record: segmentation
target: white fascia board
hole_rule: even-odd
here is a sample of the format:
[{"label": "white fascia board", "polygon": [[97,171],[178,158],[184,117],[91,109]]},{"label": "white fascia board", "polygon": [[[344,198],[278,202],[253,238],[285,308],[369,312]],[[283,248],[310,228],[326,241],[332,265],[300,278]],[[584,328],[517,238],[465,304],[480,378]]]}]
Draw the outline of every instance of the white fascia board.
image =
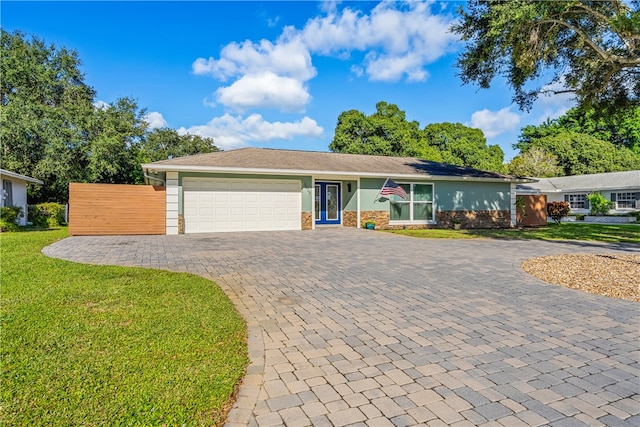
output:
[{"label": "white fascia board", "polygon": [[3,176],[11,177],[12,178],[17,179],[36,184],[40,184],[40,185],[44,184],[44,182],[40,180],[30,177],[2,169],[0,169],[0,177]]},{"label": "white fascia board", "polygon": [[640,191],[640,186],[636,185],[624,185],[620,186],[614,186],[591,188],[586,188],[582,187],[578,188],[558,189],[557,192],[565,193],[588,192],[586,193],[595,192],[616,190],[631,190]]},{"label": "white fascia board", "polygon": [[173,165],[163,165],[141,164],[142,168],[155,171],[196,172],[247,174],[313,176],[317,178],[334,177],[344,177],[348,179],[353,178],[386,178],[390,177],[394,179],[414,179],[440,181],[458,181],[497,182],[505,182],[528,183],[537,181],[526,178],[484,178],[472,177],[436,176],[421,174],[388,174],[365,172],[318,171],[312,170],[307,170],[248,168],[216,167],[204,166]]}]

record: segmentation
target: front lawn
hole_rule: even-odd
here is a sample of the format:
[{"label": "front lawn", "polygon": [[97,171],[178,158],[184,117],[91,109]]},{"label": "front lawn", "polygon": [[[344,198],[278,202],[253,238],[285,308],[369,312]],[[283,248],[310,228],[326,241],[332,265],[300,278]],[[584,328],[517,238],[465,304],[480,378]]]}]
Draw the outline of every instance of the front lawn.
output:
[{"label": "front lawn", "polygon": [[1,234],[1,269],[2,281],[0,326],[1,330],[1,396],[0,425],[42,425],[57,426],[80,425],[220,425],[248,362],[245,324],[229,300],[215,283],[194,275],[137,268],[86,265],[48,258],[41,254],[42,248],[66,236],[67,229]]},{"label": "front lawn", "polygon": [[559,225],[553,224],[544,227],[527,229],[476,229],[462,230],[440,229],[414,230],[394,230],[390,232],[409,236],[427,238],[498,238],[552,240],[583,240],[622,243],[640,243],[640,225],[609,225],[593,224],[563,223]]}]

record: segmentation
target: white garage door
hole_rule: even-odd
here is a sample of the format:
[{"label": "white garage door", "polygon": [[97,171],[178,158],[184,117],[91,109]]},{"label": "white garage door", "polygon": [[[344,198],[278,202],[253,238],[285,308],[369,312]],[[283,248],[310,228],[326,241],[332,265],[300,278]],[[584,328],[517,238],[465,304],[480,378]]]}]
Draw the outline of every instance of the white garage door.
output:
[{"label": "white garage door", "polygon": [[183,180],[185,233],[248,231],[279,230],[301,230],[301,188],[300,181],[275,180],[225,179],[188,178]]}]

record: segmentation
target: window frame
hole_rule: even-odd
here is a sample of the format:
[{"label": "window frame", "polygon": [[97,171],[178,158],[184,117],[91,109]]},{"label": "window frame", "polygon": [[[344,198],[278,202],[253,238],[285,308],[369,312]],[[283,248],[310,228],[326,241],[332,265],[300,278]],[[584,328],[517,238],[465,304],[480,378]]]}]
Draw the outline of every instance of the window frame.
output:
[{"label": "window frame", "polygon": [[[630,191],[626,192],[616,192],[615,209],[619,210],[623,210],[627,209],[631,210],[635,209],[636,196],[636,192]],[[630,205],[629,207],[625,206],[625,207],[620,206],[619,203],[622,195],[626,195],[622,198],[624,203],[629,203]],[[626,196],[630,197],[632,198],[627,198]]]},{"label": "window frame", "polygon": [[[566,200],[569,204],[570,209],[588,209],[587,205],[588,201],[586,193],[568,193],[570,194],[566,194]],[[574,198],[580,198],[581,200],[577,202],[576,202],[572,200]],[[583,205],[581,206],[574,206],[573,203],[580,203]]]},{"label": "window frame", "polygon": [[[430,182],[402,181],[395,181],[401,185],[409,185],[409,192],[407,190],[408,200],[389,199],[389,225],[404,225],[427,224],[435,224],[435,184]],[[391,219],[391,213],[392,205],[396,203],[399,204],[409,204],[409,220],[397,219],[395,220]],[[418,204],[431,205],[431,219],[414,219],[414,204]],[[414,200],[414,185],[420,185],[431,186],[431,195],[430,200]]]}]

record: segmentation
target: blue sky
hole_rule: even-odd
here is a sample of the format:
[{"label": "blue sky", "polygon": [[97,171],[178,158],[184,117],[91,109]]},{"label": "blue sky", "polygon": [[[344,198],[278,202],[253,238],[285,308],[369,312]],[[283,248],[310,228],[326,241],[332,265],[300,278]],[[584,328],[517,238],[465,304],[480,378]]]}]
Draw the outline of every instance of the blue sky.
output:
[{"label": "blue sky", "polygon": [[221,1],[171,2],[1,2],[1,25],[7,31],[19,30],[79,53],[86,82],[97,91],[97,100],[108,103],[126,95],[137,100],[139,106],[147,110],[150,126],[163,126],[214,138],[215,144],[224,150],[246,146],[328,151],[339,113],[353,108],[370,115],[379,101],[394,103],[423,128],[430,123],[457,122],[483,130],[489,144],[499,144],[505,153],[505,162],[517,154],[510,146],[517,140],[521,127],[556,117],[573,105],[567,97],[541,98],[527,114],[511,103],[511,92],[503,80],[496,80],[488,91],[472,85],[463,86],[456,74],[455,61],[463,46],[448,29],[461,2],[317,2],[305,1],[225,2]]}]

